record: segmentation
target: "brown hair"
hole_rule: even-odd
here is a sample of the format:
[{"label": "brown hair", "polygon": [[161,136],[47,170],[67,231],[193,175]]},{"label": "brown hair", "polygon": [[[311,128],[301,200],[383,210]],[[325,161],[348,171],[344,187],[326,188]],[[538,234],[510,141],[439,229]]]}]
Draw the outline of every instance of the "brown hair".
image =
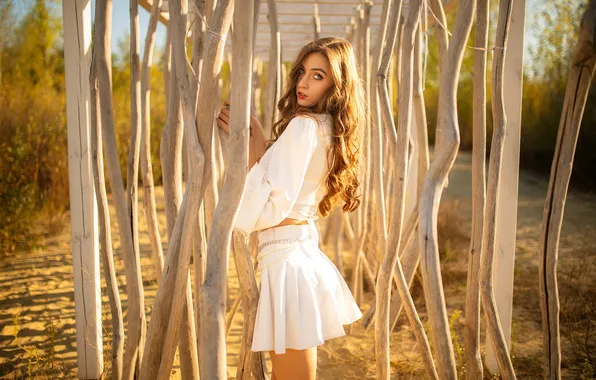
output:
[{"label": "brown hair", "polygon": [[[279,119],[272,127],[274,142],[281,135],[291,120],[298,115],[310,116],[317,120],[313,114],[326,113],[331,115],[333,122],[332,142],[328,152],[329,172],[325,180],[327,192],[319,204],[318,209],[322,216],[328,216],[334,204],[341,199],[344,203],[342,207],[344,211],[353,211],[360,205],[360,195],[355,194],[360,185],[358,175],[361,165],[360,137],[362,128],[366,125],[365,102],[362,82],[357,67],[354,51],[350,42],[342,38],[325,37],[311,42],[302,48],[295,59],[287,78],[284,93],[277,105],[279,112]],[[321,53],[328,59],[331,69],[332,86],[319,102],[306,108],[297,104],[296,90],[299,79],[301,65],[305,58],[313,53]]]}]

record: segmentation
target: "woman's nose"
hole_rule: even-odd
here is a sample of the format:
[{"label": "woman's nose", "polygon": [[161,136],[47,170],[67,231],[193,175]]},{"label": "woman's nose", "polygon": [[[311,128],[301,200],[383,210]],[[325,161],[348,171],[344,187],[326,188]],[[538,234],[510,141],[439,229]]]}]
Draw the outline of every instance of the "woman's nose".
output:
[{"label": "woman's nose", "polygon": [[308,81],[306,75],[304,75],[299,79],[298,86],[301,87],[307,88]]}]

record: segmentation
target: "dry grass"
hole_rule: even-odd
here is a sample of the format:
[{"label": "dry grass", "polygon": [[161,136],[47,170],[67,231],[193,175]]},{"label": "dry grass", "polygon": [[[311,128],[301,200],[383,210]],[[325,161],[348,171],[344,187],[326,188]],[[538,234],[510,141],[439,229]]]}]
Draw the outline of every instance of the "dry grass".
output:
[{"label": "dry grass", "polygon": [[[23,378],[76,378],[76,345],[74,323],[73,282],[70,249],[70,231],[66,229],[59,234],[45,238],[43,249],[1,259],[0,268],[0,375],[10,379]],[[595,321],[596,244],[592,238],[596,224],[596,196],[571,192],[568,199],[560,246],[559,285],[561,296],[561,325],[563,378],[594,379]],[[546,182],[522,172],[520,186],[512,326],[512,359],[519,379],[538,379],[542,377],[541,360],[542,350],[541,319],[538,301],[538,240]],[[439,217],[439,237],[442,272],[448,313],[459,373],[463,375],[463,327],[465,320],[465,303],[467,256],[470,233],[470,203],[469,156],[461,153],[450,177],[450,184],[444,194]],[[357,322],[351,335],[329,341],[319,349],[319,379],[375,379],[374,331],[366,330]],[[425,375],[417,344],[404,315],[391,336],[391,359],[392,379],[424,379]],[[156,289],[155,275],[151,262],[150,244],[146,235],[145,220],[140,217],[141,261],[147,306],[152,304]],[[234,320],[228,339],[228,377],[234,378],[242,331],[242,315],[241,310]],[[110,318],[107,296],[103,294],[102,313],[104,317],[104,359],[108,376],[111,335]],[[113,228],[115,259],[124,312],[126,308],[123,265],[120,255],[117,228]],[[413,283],[412,294],[422,320],[430,334],[419,274]],[[232,303],[239,291],[234,262],[230,260],[228,303]],[[351,267],[351,247],[347,242],[344,246],[344,261],[348,274]],[[158,215],[163,216],[163,191],[157,187]],[[365,312],[374,301],[372,293],[367,292],[361,308]],[[172,378],[179,378],[179,370],[175,365]],[[323,249],[332,257],[332,246]],[[165,233],[165,221],[162,217],[160,224]],[[483,326],[481,340],[484,347],[485,339]],[[164,233],[164,246],[168,243]]]}]

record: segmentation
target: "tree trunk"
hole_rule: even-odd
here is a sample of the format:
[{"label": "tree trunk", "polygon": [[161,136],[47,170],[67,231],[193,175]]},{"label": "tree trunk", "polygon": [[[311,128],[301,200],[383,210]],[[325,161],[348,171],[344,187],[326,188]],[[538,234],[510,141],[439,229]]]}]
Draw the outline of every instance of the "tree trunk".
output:
[{"label": "tree trunk", "polygon": [[153,262],[157,279],[159,279],[163,268],[163,253],[162,249],[156,210],[154,186],[150,146],[150,74],[154,43],[160,9],[162,2],[161,0],[154,0],[152,7],[151,15],[146,37],[142,67],[141,87],[142,97],[142,125],[141,162],[141,166],[144,196],[144,200],[143,204],[151,243]]},{"label": "tree trunk", "polygon": [[[403,41],[403,51],[404,63],[399,98],[400,103],[399,124],[397,134],[397,145],[393,148],[396,173],[400,177],[394,190],[390,234],[379,273],[377,284],[375,335],[376,360],[377,364],[377,379],[390,379],[390,351],[389,338],[390,334],[389,317],[391,278],[395,267],[398,275],[398,291],[406,306],[406,311],[421,349],[424,363],[427,373],[431,378],[438,379],[427,338],[411,297],[398,256],[400,244],[403,244],[402,235],[405,201],[405,173],[408,165],[407,146],[409,134],[412,104],[412,89],[413,79],[412,72],[415,35],[423,4],[423,0],[412,0],[410,4],[409,14],[405,23]],[[385,120],[390,119],[390,105],[388,98],[387,74],[390,58],[397,35],[397,21],[400,17],[402,1],[397,1],[392,5],[391,16],[391,30],[386,33],[391,37],[377,75],[382,79],[378,84],[384,103]]]},{"label": "tree trunk", "polygon": [[[104,175],[103,154],[101,135],[101,121],[97,112],[99,107],[98,86],[96,67],[97,51],[94,49],[90,72],[91,105],[91,130],[90,141],[92,152],[92,165],[95,187],[95,192],[98,206],[99,240],[104,273],[111,312],[112,328],[112,350],[111,354],[112,364],[112,380],[118,380],[122,379],[122,373],[124,346],[124,327],[122,309],[113,258],[110,215]],[[106,18],[96,19],[96,26],[106,23]],[[96,9],[96,14],[103,14],[100,12]],[[105,30],[105,25],[101,27]]]},{"label": "tree trunk", "polygon": [[545,205],[540,243],[540,261],[539,272],[540,298],[542,317],[544,364],[544,379],[561,379],[561,363],[559,321],[559,304],[557,280],[558,247],[568,186],[571,174],[576,145],[586,102],[596,63],[596,1],[591,0],[583,17],[578,41],[572,58],[558,134]]},{"label": "tree trunk", "polygon": [[511,16],[511,0],[501,0],[500,5],[495,44],[497,48],[494,53],[492,75],[493,135],[491,144],[486,201],[486,207],[483,226],[480,278],[480,286],[481,298],[487,325],[487,331],[494,350],[501,375],[506,380],[516,378],[503,332],[497,313],[496,304],[492,282],[493,259],[496,248],[496,241],[495,237],[496,227],[498,191],[501,172],[504,139],[506,131],[506,118],[503,99],[503,77],[505,52],[503,47],[506,46]]},{"label": "tree trunk", "polygon": [[486,71],[487,51],[481,49],[486,49],[488,40],[489,0],[478,0],[477,15],[476,38],[475,45],[478,49],[474,53],[473,90],[473,130],[472,175],[472,232],[468,257],[467,292],[466,296],[464,342],[466,361],[466,379],[475,380],[483,378],[483,368],[480,347],[480,304],[479,281],[480,257],[482,246],[482,236],[486,189],[485,161],[486,147]]},{"label": "tree trunk", "polygon": [[272,138],[272,127],[277,119],[277,104],[281,94],[281,40],[278,23],[277,8],[275,0],[268,0],[268,15],[271,37],[271,44],[269,57],[268,70],[267,91],[266,95],[265,112],[263,127],[266,138]]},{"label": "tree trunk", "polygon": [[145,339],[146,321],[144,310],[144,295],[142,284],[139,253],[133,241],[132,221],[128,206],[119,164],[112,107],[111,76],[111,15],[111,0],[98,0],[96,17],[107,20],[105,24],[97,24],[95,33],[96,37],[97,61],[98,84],[103,142],[106,148],[107,166],[117,217],[125,269],[127,289],[127,341],[123,361],[123,379],[134,379],[137,365],[140,360],[140,353]]},{"label": "tree trunk", "polygon": [[[206,179],[210,173],[210,145],[206,142],[205,135],[201,140],[197,134],[196,107],[196,91],[191,88],[186,67],[185,30],[187,9],[182,7],[180,1],[169,2],[171,22],[174,33],[172,41],[177,81],[182,101],[187,149],[189,156],[189,178],[184,199],[172,234],[161,282],[158,287],[149,332],[149,345],[144,357],[144,364],[140,379],[155,378],[156,374],[158,379],[169,378],[185,302],[191,251],[201,199],[206,185]],[[222,23],[223,12],[216,12],[210,31],[210,38],[205,53],[205,60],[214,67],[221,67],[221,61],[212,63],[219,47],[225,40],[222,30],[227,31],[230,23]],[[211,95],[213,88],[210,70],[203,70],[201,83],[206,87],[203,98]],[[209,135],[210,142],[212,130],[205,129],[204,122],[198,130]],[[222,10],[227,10],[227,3],[223,3]],[[215,104],[208,111],[213,113]],[[211,122],[210,118],[204,118]]]},{"label": "tree trunk", "polygon": [[460,139],[458,127],[457,104],[457,86],[464,50],[470,31],[475,9],[475,0],[461,0],[458,11],[452,41],[448,49],[443,69],[440,75],[439,106],[437,122],[437,141],[441,142],[436,146],[434,159],[426,176],[420,200],[419,240],[423,286],[430,322],[434,346],[437,358],[440,379],[456,379],[457,375],[441,277],[437,228],[438,210],[443,189],[458,152]]}]

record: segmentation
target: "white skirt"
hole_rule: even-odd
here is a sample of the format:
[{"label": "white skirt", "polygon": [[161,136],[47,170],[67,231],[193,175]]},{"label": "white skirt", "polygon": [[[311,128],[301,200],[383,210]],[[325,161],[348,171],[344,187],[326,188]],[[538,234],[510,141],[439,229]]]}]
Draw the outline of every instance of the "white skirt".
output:
[{"label": "white skirt", "polygon": [[341,274],[335,265],[318,247],[318,234],[314,221],[310,220],[306,225],[290,225],[272,228],[259,233],[258,271],[261,272],[260,293],[251,351],[273,351],[277,354],[283,354],[288,349],[305,349],[322,345],[326,340],[345,335],[343,325],[351,324],[363,316]]}]

